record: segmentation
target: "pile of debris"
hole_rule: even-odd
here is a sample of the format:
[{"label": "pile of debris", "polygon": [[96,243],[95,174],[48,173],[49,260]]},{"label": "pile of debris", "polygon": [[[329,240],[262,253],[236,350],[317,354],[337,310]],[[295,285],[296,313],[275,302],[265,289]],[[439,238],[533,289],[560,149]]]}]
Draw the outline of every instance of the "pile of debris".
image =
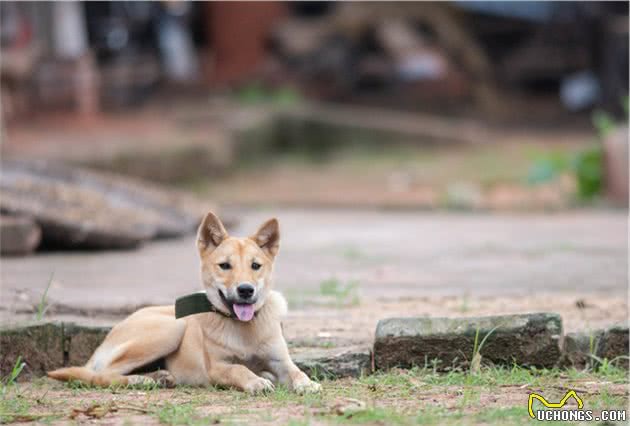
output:
[{"label": "pile of debris", "polygon": [[0,229],[2,233],[1,254],[23,254],[31,252],[40,246],[70,249],[121,249],[137,247],[146,240],[177,237],[193,232],[205,212],[211,208],[186,194],[161,188],[148,183],[111,174],[96,172],[49,162],[14,160],[3,160],[0,181]]}]

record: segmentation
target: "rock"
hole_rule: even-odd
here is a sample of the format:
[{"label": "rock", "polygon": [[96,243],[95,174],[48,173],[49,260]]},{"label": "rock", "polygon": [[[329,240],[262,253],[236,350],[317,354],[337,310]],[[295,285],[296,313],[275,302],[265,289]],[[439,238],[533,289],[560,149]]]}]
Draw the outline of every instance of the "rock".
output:
[{"label": "rock", "polygon": [[0,255],[24,255],[33,252],[37,247],[41,240],[41,229],[33,220],[27,217],[0,215]]},{"label": "rock", "polygon": [[293,360],[299,368],[311,377],[328,377],[332,378],[347,377],[358,377],[372,373],[372,362],[371,351],[368,347],[356,346],[339,348],[306,350],[291,355]]},{"label": "rock", "polygon": [[559,315],[551,313],[530,314],[467,318],[391,318],[378,321],[374,346],[375,368],[380,369],[403,367],[433,365],[437,362],[437,369],[448,369],[455,366],[469,366],[472,359],[476,332],[479,331],[479,343],[491,332],[480,351],[483,359],[498,364],[512,365],[514,363],[521,365],[543,367],[554,367],[561,358],[560,344],[562,337],[562,321]]},{"label": "rock", "polygon": [[89,359],[97,348],[105,338],[111,329],[110,327],[91,327],[83,326],[72,323],[64,323],[64,345],[67,356],[67,365],[77,366],[84,365]]},{"label": "rock", "polygon": [[76,248],[127,248],[134,247],[151,238],[173,237],[192,232],[209,206],[203,207],[182,194],[164,190],[146,183],[111,175],[45,162],[10,160],[3,160],[2,165],[2,175],[0,181],[0,209],[7,212],[32,216],[42,229],[43,242],[51,245]]},{"label": "rock", "polygon": [[596,354],[596,349],[603,333],[602,331],[595,331],[591,333],[569,333],[564,337],[563,348],[563,365],[568,366],[572,366],[576,368],[581,369],[589,365],[596,360],[591,356]]},{"label": "rock", "polygon": [[20,377],[25,378],[44,375],[48,371],[65,366],[77,366],[84,365],[109,332],[110,327],[90,327],[77,325],[73,323],[53,322],[47,322],[23,326],[9,327],[0,329],[0,346],[2,353],[0,360],[0,376],[4,377],[9,374],[19,355],[26,364],[25,369]]},{"label": "rock", "polygon": [[603,333],[597,345],[597,357],[601,359],[606,359],[616,365],[628,368],[629,364],[628,358],[629,352],[629,330],[628,326],[617,325],[607,329]]},{"label": "rock", "polygon": [[42,375],[47,371],[64,366],[63,333],[63,323],[41,323],[20,327],[0,329],[0,349],[2,356],[0,356],[0,377],[5,377],[10,374],[19,356],[26,365],[18,379],[23,379]]}]

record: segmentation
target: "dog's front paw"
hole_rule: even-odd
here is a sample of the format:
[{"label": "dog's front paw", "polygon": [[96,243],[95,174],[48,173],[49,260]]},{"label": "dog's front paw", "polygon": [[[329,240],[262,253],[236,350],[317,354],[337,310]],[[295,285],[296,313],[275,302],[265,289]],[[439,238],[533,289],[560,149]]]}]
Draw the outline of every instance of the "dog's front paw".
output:
[{"label": "dog's front paw", "polygon": [[176,380],[174,376],[170,372],[166,370],[158,370],[148,375],[150,377],[161,387],[168,388],[172,388],[176,386]]},{"label": "dog's front paw", "polygon": [[255,377],[257,378],[251,380],[244,386],[243,390],[251,394],[255,394],[265,392],[272,392],[275,388],[272,382],[265,378],[259,377]]},{"label": "dog's front paw", "polygon": [[321,391],[321,385],[311,380],[307,377],[303,377],[293,383],[293,389],[296,393],[300,394],[313,393],[317,393]]}]

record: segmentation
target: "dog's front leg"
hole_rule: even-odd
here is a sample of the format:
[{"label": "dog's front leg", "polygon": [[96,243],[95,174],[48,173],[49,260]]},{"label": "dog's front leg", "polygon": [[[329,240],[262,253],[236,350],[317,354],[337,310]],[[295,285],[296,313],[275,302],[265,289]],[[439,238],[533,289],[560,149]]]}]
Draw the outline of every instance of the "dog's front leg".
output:
[{"label": "dog's front leg", "polygon": [[321,391],[321,385],[313,381],[293,363],[293,362],[287,353],[287,357],[279,360],[274,360],[270,362],[270,368],[273,374],[275,374],[279,382],[287,385],[296,392],[300,394],[309,393],[315,393]]},{"label": "dog's front leg", "polygon": [[287,385],[296,392],[301,394],[308,393],[315,393],[321,391],[321,385],[313,381],[294,364],[289,354],[286,342],[282,338],[275,341],[269,348],[268,358],[269,360],[269,368],[273,374],[277,377],[278,382]]},{"label": "dog's front leg", "polygon": [[274,391],[274,385],[270,380],[260,377],[244,366],[239,364],[217,363],[213,363],[208,372],[208,376],[211,382],[210,383],[233,387],[251,394],[270,391]]}]

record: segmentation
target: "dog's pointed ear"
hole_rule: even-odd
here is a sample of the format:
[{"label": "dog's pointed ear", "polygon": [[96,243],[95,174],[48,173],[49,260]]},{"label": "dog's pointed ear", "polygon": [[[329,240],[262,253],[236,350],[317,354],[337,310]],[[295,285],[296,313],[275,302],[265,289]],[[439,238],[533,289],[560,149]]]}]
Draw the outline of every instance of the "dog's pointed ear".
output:
[{"label": "dog's pointed ear", "polygon": [[279,248],[279,241],[280,237],[279,224],[276,218],[272,218],[267,221],[259,228],[255,234],[250,237],[267,255],[273,259],[277,255]]},{"label": "dog's pointed ear", "polygon": [[219,218],[213,212],[208,212],[202,222],[198,229],[197,238],[197,245],[200,252],[202,252],[215,249],[222,241],[228,237],[228,234]]}]

